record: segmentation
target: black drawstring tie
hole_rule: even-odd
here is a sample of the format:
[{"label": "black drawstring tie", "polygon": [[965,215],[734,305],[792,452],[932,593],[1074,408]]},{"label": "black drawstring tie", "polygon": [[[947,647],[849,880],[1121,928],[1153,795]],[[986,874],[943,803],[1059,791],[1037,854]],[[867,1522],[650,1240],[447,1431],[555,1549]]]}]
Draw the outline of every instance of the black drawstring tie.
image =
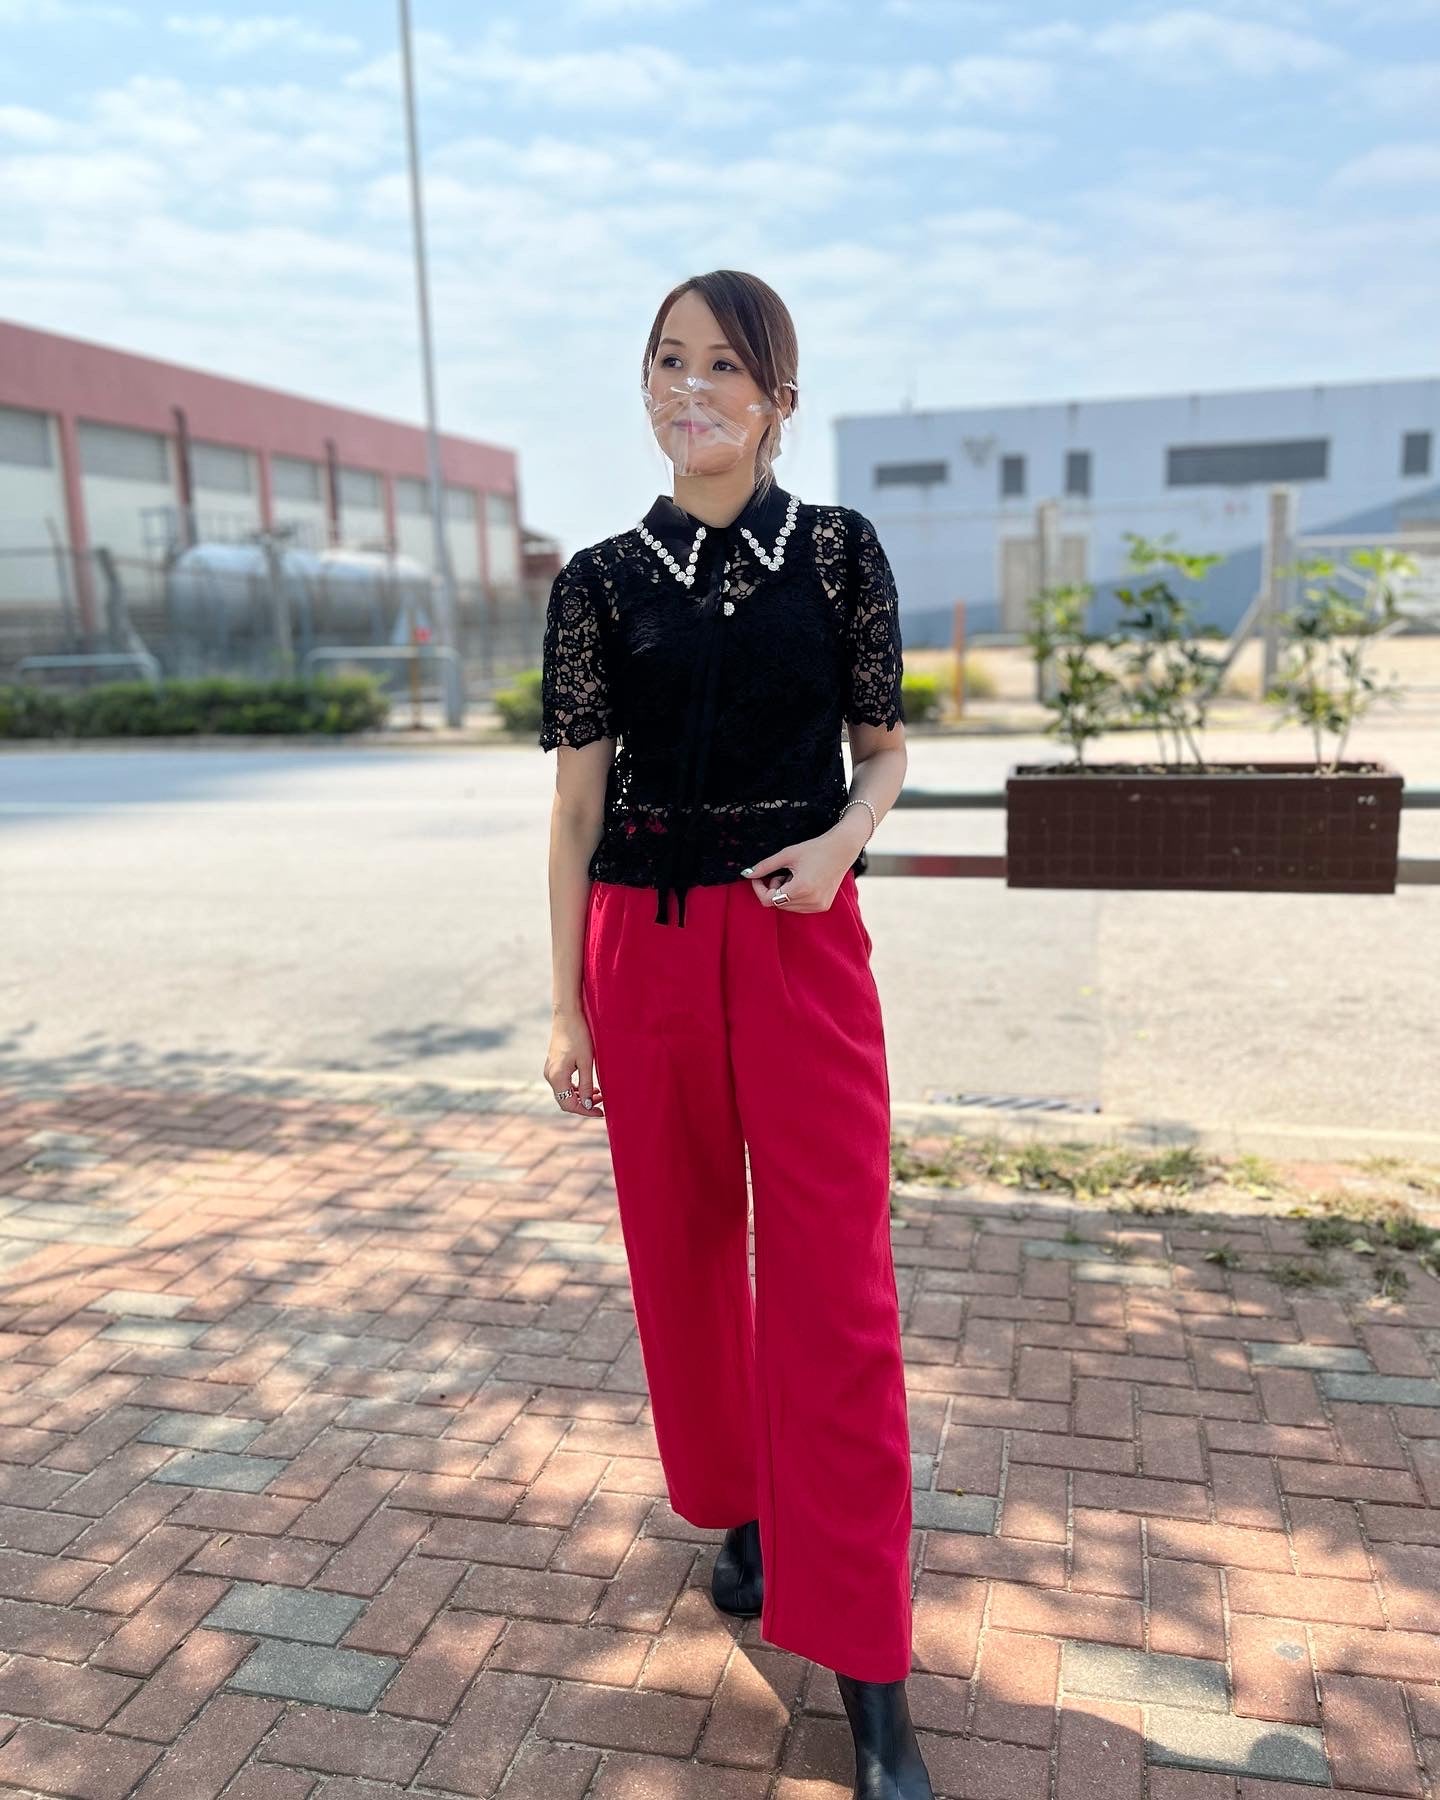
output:
[{"label": "black drawstring tie", "polygon": [[695,814],[701,805],[718,701],[720,595],[724,559],[719,559],[705,598],[700,642],[687,706],[684,735],[672,785],[670,829],[658,880],[659,898],[655,923],[669,924],[669,896],[675,894],[678,925],[685,925],[685,898],[691,883]]}]

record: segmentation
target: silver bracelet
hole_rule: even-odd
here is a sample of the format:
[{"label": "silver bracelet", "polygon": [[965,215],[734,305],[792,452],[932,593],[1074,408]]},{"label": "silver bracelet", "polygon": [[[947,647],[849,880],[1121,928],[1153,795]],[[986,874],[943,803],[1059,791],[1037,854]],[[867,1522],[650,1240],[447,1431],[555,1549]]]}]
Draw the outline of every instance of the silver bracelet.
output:
[{"label": "silver bracelet", "polygon": [[861,797],[855,797],[848,800],[840,810],[839,817],[843,817],[844,812],[850,807],[857,804],[865,806],[870,813],[872,820],[871,837],[879,825],[872,803]]}]

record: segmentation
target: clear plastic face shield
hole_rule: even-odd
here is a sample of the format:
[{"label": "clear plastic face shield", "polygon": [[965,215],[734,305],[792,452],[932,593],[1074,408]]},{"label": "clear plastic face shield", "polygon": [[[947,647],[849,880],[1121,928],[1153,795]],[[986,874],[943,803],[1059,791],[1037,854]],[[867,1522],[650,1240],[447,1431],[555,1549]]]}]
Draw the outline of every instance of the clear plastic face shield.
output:
[{"label": "clear plastic face shield", "polygon": [[666,358],[657,356],[641,392],[656,439],[678,475],[725,473],[748,456],[752,462],[764,433],[780,409],[763,394],[757,398],[755,383],[743,369],[704,375],[666,366]]}]

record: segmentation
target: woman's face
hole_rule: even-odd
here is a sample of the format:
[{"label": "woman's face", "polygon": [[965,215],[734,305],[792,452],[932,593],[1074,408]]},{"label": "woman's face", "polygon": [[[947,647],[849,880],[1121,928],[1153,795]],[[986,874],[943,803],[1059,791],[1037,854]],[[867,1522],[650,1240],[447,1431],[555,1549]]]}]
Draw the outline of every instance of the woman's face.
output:
[{"label": "woman's face", "polygon": [[720,474],[742,463],[753,470],[759,443],[775,416],[774,405],[747,371],[702,296],[693,288],[682,294],[666,315],[647,384],[647,402],[656,440],[679,474]]}]

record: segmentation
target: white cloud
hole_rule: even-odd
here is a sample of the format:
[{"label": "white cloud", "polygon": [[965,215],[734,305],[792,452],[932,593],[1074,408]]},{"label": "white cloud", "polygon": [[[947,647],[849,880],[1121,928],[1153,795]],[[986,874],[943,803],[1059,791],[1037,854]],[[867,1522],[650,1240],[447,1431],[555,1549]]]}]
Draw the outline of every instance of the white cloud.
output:
[{"label": "white cloud", "polygon": [[580,19],[602,19],[665,18],[692,11],[700,0],[571,0],[573,11]]},{"label": "white cloud", "polygon": [[59,142],[66,136],[66,127],[59,119],[25,106],[0,105],[0,137],[8,138],[21,143],[40,144]]},{"label": "white cloud", "polygon": [[165,21],[167,29],[180,35],[198,39],[218,57],[238,57],[276,48],[295,53],[350,54],[360,51],[360,41],[351,35],[322,31],[293,16],[259,15],[235,18],[214,14],[192,15],[170,14]]},{"label": "white cloud", "polygon": [[1007,113],[1030,113],[1053,99],[1058,71],[1052,63],[1029,57],[975,54],[935,64],[912,63],[863,75],[852,100],[861,107],[898,110],[932,105]]},{"label": "white cloud", "polygon": [[166,175],[161,163],[138,155],[112,154],[101,157],[69,151],[18,156],[0,160],[0,188],[7,208],[31,207],[73,214],[85,214],[119,208],[138,209],[158,204],[165,191]]},{"label": "white cloud", "polygon": [[1046,140],[1006,130],[977,126],[916,125],[912,127],[881,125],[847,118],[823,124],[789,126],[772,135],[771,150],[787,157],[817,160],[832,166],[865,170],[895,159],[916,166],[922,159],[937,158],[971,160],[992,164],[1003,160],[1008,166],[1037,153]]},{"label": "white cloud", "polygon": [[1091,43],[1096,51],[1123,60],[1148,74],[1184,80],[1203,76],[1216,69],[1235,75],[1260,77],[1289,73],[1304,73],[1334,68],[1344,60],[1338,48],[1308,33],[1195,8],[1175,8],[1142,20],[1108,25],[1093,33]]},{"label": "white cloud", "polygon": [[1357,84],[1356,96],[1379,114],[1394,109],[1440,109],[1440,60],[1418,60],[1407,64],[1384,65],[1366,72]]},{"label": "white cloud", "polygon": [[74,23],[103,23],[131,26],[141,23],[139,14],[131,7],[119,4],[108,4],[103,0],[0,0],[0,26],[60,25]]},{"label": "white cloud", "polygon": [[1334,175],[1334,186],[1345,189],[1423,184],[1432,187],[1440,187],[1440,143],[1393,143],[1378,146],[1343,165]]},{"label": "white cloud", "polygon": [[[777,112],[778,102],[809,85],[815,72],[808,59],[770,56],[760,63],[711,54],[694,61],[669,48],[645,42],[589,49],[528,50],[517,47],[513,31],[497,28],[482,39],[459,43],[440,33],[415,33],[416,84],[423,98],[497,99],[527,119],[538,113],[554,114],[572,132],[593,117],[633,116],[647,121],[657,134],[703,131],[710,147],[734,141],[726,134]],[[344,87],[355,92],[397,91],[401,79],[398,54],[386,52],[345,75]]]}]

